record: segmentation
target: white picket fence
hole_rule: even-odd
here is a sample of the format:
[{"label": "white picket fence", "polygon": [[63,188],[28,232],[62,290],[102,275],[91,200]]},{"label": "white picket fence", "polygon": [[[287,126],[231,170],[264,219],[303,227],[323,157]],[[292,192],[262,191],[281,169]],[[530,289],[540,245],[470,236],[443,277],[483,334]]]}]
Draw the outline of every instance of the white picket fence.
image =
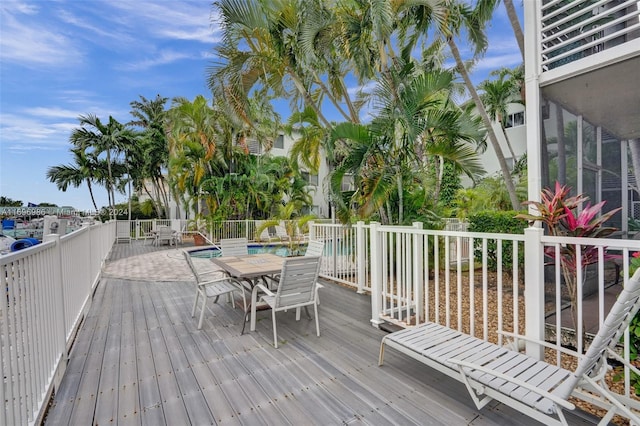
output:
[{"label": "white picket fence", "polygon": [[66,365],[69,346],[77,328],[90,304],[91,296],[100,276],[102,265],[112,247],[115,236],[115,222],[84,227],[65,236],[49,235],[42,244],[0,257],[0,278],[5,294],[5,302],[0,304],[0,364],[4,379],[0,389],[0,399],[4,402],[3,411],[0,415],[0,426],[37,424],[52,391],[59,384]]}]

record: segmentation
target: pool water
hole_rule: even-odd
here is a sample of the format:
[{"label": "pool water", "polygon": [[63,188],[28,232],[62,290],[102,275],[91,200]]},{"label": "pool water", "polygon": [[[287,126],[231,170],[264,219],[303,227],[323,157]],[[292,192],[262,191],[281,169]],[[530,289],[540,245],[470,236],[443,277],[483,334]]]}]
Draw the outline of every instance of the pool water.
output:
[{"label": "pool water", "polygon": [[[248,246],[248,250],[249,254],[272,253],[282,257],[287,257],[291,255],[289,247],[278,245],[258,245],[254,244]],[[192,257],[203,258],[221,257],[221,251],[217,248],[205,248],[198,250],[194,250],[190,252]],[[299,254],[304,254],[306,247],[306,243],[299,246]]]}]

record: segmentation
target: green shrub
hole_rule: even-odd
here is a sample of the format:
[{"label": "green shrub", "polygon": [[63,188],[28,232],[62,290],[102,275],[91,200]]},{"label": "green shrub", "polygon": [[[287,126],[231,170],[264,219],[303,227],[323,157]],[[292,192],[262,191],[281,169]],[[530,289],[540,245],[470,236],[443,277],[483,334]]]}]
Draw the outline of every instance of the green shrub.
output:
[{"label": "green shrub", "polygon": [[[469,226],[468,231],[473,232],[517,234],[523,234],[528,225],[526,220],[514,218],[520,212],[512,211],[484,211],[473,215],[469,217]],[[512,253],[513,253],[511,241],[502,241],[503,271],[510,272],[513,264]],[[493,271],[497,271],[497,241],[490,239],[487,243],[487,254],[488,268]],[[474,240],[474,257],[476,261],[482,262],[482,241]],[[518,253],[518,263],[519,267],[523,267],[524,263],[524,247],[520,246]]]}]

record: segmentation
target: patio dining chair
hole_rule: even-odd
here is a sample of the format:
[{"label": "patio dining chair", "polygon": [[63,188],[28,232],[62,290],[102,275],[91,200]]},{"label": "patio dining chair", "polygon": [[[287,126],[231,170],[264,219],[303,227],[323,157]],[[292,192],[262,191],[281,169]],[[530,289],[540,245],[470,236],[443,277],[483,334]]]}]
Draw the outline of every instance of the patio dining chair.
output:
[{"label": "patio dining chair", "polygon": [[227,239],[220,239],[220,247],[222,256],[239,256],[248,255],[248,242],[247,238],[231,238]]},{"label": "patio dining chair", "polygon": [[[275,293],[263,284],[258,284],[252,289],[251,310],[251,331],[255,331],[257,304],[261,302],[272,310],[272,315],[274,346],[278,348],[276,320],[276,313],[290,309],[296,309],[296,321],[300,320],[300,308],[313,305],[314,309],[317,336],[320,336],[318,311],[317,306],[317,298],[316,283],[319,272],[321,258],[313,256],[285,258],[282,269],[278,286]],[[263,293],[258,301],[259,292]]]},{"label": "patio dining chair", "polygon": [[166,241],[170,245],[174,244],[174,239],[173,230],[168,226],[159,226],[156,233],[155,242],[156,247],[160,245]]},{"label": "patio dining chair", "polygon": [[[320,264],[322,264],[322,258],[324,251],[324,241],[316,240],[310,240],[308,243],[306,253],[305,251],[305,256],[320,256]],[[316,282],[316,293],[319,289],[324,287],[320,282]],[[320,301],[318,295],[316,295],[317,304],[319,305]]]},{"label": "patio dining chair", "polygon": [[[192,317],[196,316],[195,315],[199,299],[202,298],[202,305],[197,328],[201,330],[203,322],[207,299],[214,298],[215,304],[221,295],[227,295],[231,304],[235,307],[233,292],[241,292],[244,306],[246,312],[246,299],[243,288],[222,271],[218,270],[204,271],[199,271],[195,266],[189,251],[183,249],[183,254],[188,265],[195,279],[196,285],[196,292],[192,310]],[[215,275],[214,277],[208,279],[207,275]]]}]

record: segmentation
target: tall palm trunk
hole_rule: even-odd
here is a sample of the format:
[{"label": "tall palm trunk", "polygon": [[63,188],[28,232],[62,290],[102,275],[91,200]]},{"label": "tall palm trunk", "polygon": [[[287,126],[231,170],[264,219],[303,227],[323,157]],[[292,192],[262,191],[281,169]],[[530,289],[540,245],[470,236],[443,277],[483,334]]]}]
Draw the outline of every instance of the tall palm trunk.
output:
[{"label": "tall palm trunk", "polygon": [[505,182],[513,210],[520,210],[520,204],[516,192],[514,183],[503,153],[496,136],[490,119],[471,80],[467,70],[463,62],[459,51],[453,37],[448,37],[447,42],[456,62],[459,71],[471,96],[485,126],[491,143],[499,163]]},{"label": "tall palm trunk", "polygon": [[107,148],[106,153],[107,159],[108,179],[108,183],[107,188],[108,192],[109,204],[111,219],[114,220],[116,219],[115,214],[115,209],[113,208],[115,204],[115,195],[113,187],[113,179],[111,163],[110,148]]},{"label": "tall palm trunk", "polygon": [[524,52],[525,51],[524,44],[524,37],[522,29],[512,0],[503,0],[504,5],[517,42],[524,61]]},{"label": "tall palm trunk", "polygon": [[98,209],[94,196],[91,183],[91,180],[87,178],[86,181],[92,202],[92,203],[94,207],[94,211],[98,212]]},{"label": "tall palm trunk", "polygon": [[444,174],[444,159],[442,156],[438,156],[438,163],[437,167],[438,167],[437,173],[436,186],[434,192],[434,200],[439,200],[439,198],[441,187],[442,182]]},{"label": "tall palm trunk", "polygon": [[400,226],[403,222],[404,204],[402,175],[399,170],[396,176],[396,180],[398,195],[398,223]]}]

